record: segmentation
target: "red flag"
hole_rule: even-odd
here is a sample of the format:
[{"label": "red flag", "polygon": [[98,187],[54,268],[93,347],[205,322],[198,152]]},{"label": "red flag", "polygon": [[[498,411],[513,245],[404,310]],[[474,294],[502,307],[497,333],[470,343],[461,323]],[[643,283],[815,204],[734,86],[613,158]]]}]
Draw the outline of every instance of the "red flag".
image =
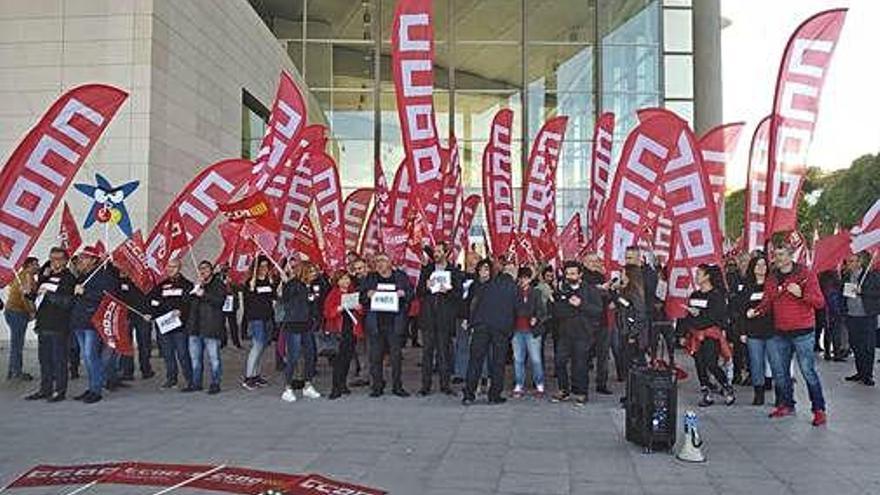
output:
[{"label": "red flag", "polygon": [[613,177],[613,171],[611,167],[614,124],[615,126],[615,113],[607,112],[601,115],[597,121],[594,131],[590,173],[590,189],[587,215],[590,238],[595,239],[600,229],[600,222],[605,205],[605,200],[608,195],[608,190]]},{"label": "red flag", "polygon": [[584,242],[584,236],[581,221],[580,213],[575,212],[564,228],[559,238],[559,249],[564,260],[574,259],[578,254],[583,246]]},{"label": "red flag", "polygon": [[373,189],[365,188],[354,190],[346,199],[343,204],[343,217],[345,220],[345,248],[347,252],[357,251],[360,238],[365,225],[369,205],[373,195]]},{"label": "red flag", "polygon": [[215,264],[222,264],[227,263],[231,265],[239,241],[242,240],[240,235],[243,224],[235,224],[228,222],[224,222],[217,226],[223,243],[223,247],[221,251],[215,259]]},{"label": "red flag", "polygon": [[276,234],[268,230],[257,222],[250,221],[245,222],[240,232],[241,236],[254,242],[261,250],[264,255],[268,255],[274,252],[277,245],[277,238]]},{"label": "red flag", "polygon": [[442,159],[433,103],[433,62],[434,58],[433,5],[432,0],[398,0],[396,7],[391,34],[392,55],[391,60],[394,85],[407,166],[414,190],[424,206],[430,204],[440,192],[442,185]]},{"label": "red flag", "polygon": [[231,203],[219,205],[219,209],[230,222],[245,222],[252,221],[259,224],[265,229],[271,232],[279,232],[281,228],[279,221],[272,211],[272,207],[264,193],[257,191],[242,199]]},{"label": "red flag", "polygon": [[380,224],[380,216],[378,208],[375,205],[370,214],[365,227],[363,239],[359,248],[359,254],[366,256],[372,256],[378,253],[381,249],[381,242],[380,235],[381,231]]},{"label": "red flag", "polygon": [[484,208],[492,250],[496,253],[502,253],[508,251],[516,231],[511,163],[511,149],[513,112],[508,109],[501,109],[495,114],[490,131],[489,141],[484,151],[482,160],[483,172],[483,192]]},{"label": "red flag", "polygon": [[852,237],[851,249],[855,253],[872,250],[880,246],[880,199],[878,199],[866,213],[859,225],[853,227],[851,231]]},{"label": "red flag", "polygon": [[383,225],[390,219],[391,197],[386,179],[380,161],[375,161],[374,166],[375,194],[376,200],[368,220],[360,252],[365,255],[373,255],[379,252],[382,248],[382,233]]},{"label": "red flag", "polygon": [[744,244],[748,252],[752,252],[764,246],[767,240],[765,231],[766,225],[767,173],[769,142],[769,133],[771,116],[766,116],[758,125],[753,134],[750,146],[746,187],[744,214]]},{"label": "red flag", "polygon": [[406,222],[412,191],[412,185],[410,179],[409,168],[406,162],[402,162],[399,166],[395,174],[390,192],[388,207],[388,217],[383,219],[383,227],[394,226],[403,227]]},{"label": "red flag", "polygon": [[59,97],[13,151],[0,175],[0,245],[7,246],[0,255],[0,286],[6,286],[16,275],[16,269],[27,257],[72,181],[105,129],[127,97],[127,93],[111,86],[92,84],[74,88]]},{"label": "red flag", "polygon": [[460,212],[459,213],[453,239],[453,244],[452,259],[455,260],[460,252],[467,252],[469,248],[468,240],[468,236],[476,210],[480,201],[480,195],[470,195],[464,201]]},{"label": "red flag", "polygon": [[265,195],[272,206],[272,211],[280,218],[287,201],[287,194],[296,171],[295,165],[299,162],[303,154],[307,151],[314,153],[324,152],[326,147],[328,130],[325,126],[318,124],[307,126],[301,131],[298,144],[290,154],[290,158],[282,164],[282,168],[272,179],[264,190]]},{"label": "red flag", "polygon": [[842,262],[853,252],[850,247],[851,237],[849,232],[844,231],[834,235],[828,236],[817,241],[814,246],[814,257],[812,267],[813,273],[820,273],[824,271],[837,269]]},{"label": "red flag", "polygon": [[[166,261],[172,257],[179,257],[187,246],[193,245],[207,229],[219,212],[219,205],[231,201],[236,192],[242,188],[250,176],[251,164],[246,160],[232,159],[218,162],[203,170],[180,192],[153,228],[146,241],[146,254],[149,265],[156,275],[163,275]],[[173,216],[179,218],[188,237],[188,241],[182,248],[174,249],[169,248],[171,230],[170,225]]]},{"label": "red flag", "polygon": [[768,208],[765,231],[768,236],[778,232],[795,230],[797,222],[797,204],[806,171],[807,156],[818,116],[822,90],[846,16],[847,9],[832,9],[812,16],[799,26],[790,38],[781,61],[774,97],[773,116],[769,136],[769,159],[768,176],[770,185],[767,202]]},{"label": "red flag", "polygon": [[249,191],[262,191],[267,187],[274,176],[279,173],[296,146],[298,142],[298,138],[306,119],[306,108],[302,96],[293,79],[287,72],[281,72],[279,84],[265,135],[263,139],[259,153],[254,163],[248,186]]},{"label": "red flag", "polygon": [[224,247],[217,259],[217,263],[228,263],[229,267],[228,275],[233,283],[238,284],[244,283],[251,275],[252,265],[257,253],[257,245],[249,238],[245,238],[241,233],[244,225],[225,222],[219,225],[220,234],[224,242]]},{"label": "red flag", "polygon": [[291,245],[294,252],[303,256],[313,263],[323,266],[324,262],[324,257],[318,244],[311,218],[307,216],[303,221],[292,241]]},{"label": "red flag", "polygon": [[530,153],[528,168],[523,183],[523,197],[520,214],[519,232],[533,238],[538,238],[544,233],[549,220],[555,219],[555,182],[556,168],[561,150],[567,123],[567,117],[557,117],[547,121],[536,136],[535,141]]},{"label": "red flag", "polygon": [[132,281],[142,292],[147,293],[154,287],[156,282],[147,262],[144,242],[142,237],[141,230],[136,230],[133,235],[115,249],[111,255],[114,264],[127,274]]},{"label": "red flag", "polygon": [[312,190],[317,209],[324,246],[325,265],[333,269],[342,268],[345,263],[345,247],[343,221],[343,200],[338,168],[332,157],[324,153],[314,155],[310,165],[312,176]]},{"label": "red flag", "polygon": [[435,240],[453,240],[453,230],[455,226],[457,206],[462,196],[461,170],[458,143],[453,135],[450,142],[448,169],[443,178],[443,187],[441,193],[440,210],[433,229]]},{"label": "red flag", "polygon": [[106,292],[101,303],[92,318],[92,323],[95,327],[100,338],[107,346],[124,356],[134,356],[134,351],[131,339],[131,335],[128,329],[128,309],[125,304]]},{"label": "red flag", "polygon": [[312,172],[309,165],[313,155],[317,153],[323,153],[323,150],[317,151],[310,149],[305,149],[297,158],[293,165],[294,169],[292,179],[279,209],[281,213],[281,231],[279,237],[279,248],[283,253],[292,250],[289,246],[305,219],[309,214],[309,208],[313,198],[312,181]]},{"label": "red flag", "polygon": [[79,248],[82,244],[82,239],[79,231],[68,204],[65,201],[63,208],[58,237],[61,247],[67,252],[68,256],[72,256]]},{"label": "red flag", "polygon": [[699,140],[699,147],[702,153],[703,165],[708,174],[712,188],[713,196],[717,212],[721,213],[725,195],[727,166],[735,152],[745,122],[737,122],[717,126],[705,133]]},{"label": "red flag", "polygon": [[787,238],[787,243],[791,245],[793,252],[793,258],[796,263],[804,263],[806,256],[806,240],[802,234],[797,230],[795,230],[790,232]]}]

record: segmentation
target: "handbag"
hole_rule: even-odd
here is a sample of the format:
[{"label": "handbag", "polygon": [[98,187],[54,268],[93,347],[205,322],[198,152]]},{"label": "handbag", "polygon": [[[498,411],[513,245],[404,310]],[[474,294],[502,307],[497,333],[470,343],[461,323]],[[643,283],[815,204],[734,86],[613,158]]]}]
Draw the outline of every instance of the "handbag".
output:
[{"label": "handbag", "polygon": [[317,356],[322,357],[330,357],[334,356],[338,353],[340,344],[340,335],[336,333],[325,332],[321,332],[316,335],[316,348]]}]

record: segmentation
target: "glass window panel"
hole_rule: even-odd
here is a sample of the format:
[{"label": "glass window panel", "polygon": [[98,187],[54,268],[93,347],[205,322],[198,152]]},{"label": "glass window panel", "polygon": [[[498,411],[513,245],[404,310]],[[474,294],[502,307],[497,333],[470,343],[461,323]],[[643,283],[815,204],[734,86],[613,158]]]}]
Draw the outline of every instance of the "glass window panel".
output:
[{"label": "glass window panel", "polygon": [[589,168],[591,161],[592,142],[588,141],[581,141],[569,140],[570,135],[567,130],[557,170],[557,181],[558,187],[563,187],[586,188],[589,181]]},{"label": "glass window panel", "polygon": [[303,73],[303,43],[299,41],[293,40],[287,40],[286,43],[288,56],[289,56],[300,73]]},{"label": "glass window panel", "polygon": [[592,133],[593,113],[594,106],[593,77],[594,58],[592,46],[549,46],[529,47],[530,82],[528,86],[529,116],[529,143],[533,141],[540,128],[547,119],[557,115],[569,116],[566,135],[566,139],[582,140],[589,139]]},{"label": "glass window panel", "polygon": [[595,43],[595,0],[528,0],[526,4],[527,26],[527,40],[533,42]]},{"label": "glass window panel", "polygon": [[455,129],[460,148],[460,155],[463,173],[463,184],[478,188],[482,185],[482,155],[490,137],[491,125],[495,114],[504,107],[513,111],[511,155],[511,167],[514,177],[514,182],[518,184],[521,166],[521,120],[522,114],[519,91],[511,94],[468,91],[456,91],[455,98]]},{"label": "glass window panel", "polygon": [[663,37],[665,51],[688,52],[693,51],[692,36],[692,14],[690,10],[676,9],[664,9],[663,13],[664,21]]},{"label": "glass window panel", "polygon": [[684,119],[688,121],[693,129],[694,111],[694,103],[690,100],[667,100],[664,105],[664,107],[674,112]]},{"label": "glass window panel", "polygon": [[656,0],[598,0],[598,22],[601,39],[603,44],[659,44],[658,27],[659,8]]},{"label": "glass window panel", "polygon": [[581,222],[584,223],[587,198],[587,187],[568,187],[561,185],[557,188],[556,207],[556,221],[559,234],[571,218],[577,212],[581,212]]},{"label": "glass window panel", "polygon": [[[435,41],[448,41],[449,21],[447,5],[447,0],[432,1],[433,7],[433,17],[434,37]],[[395,12],[396,0],[368,0],[372,2],[382,2],[382,17],[381,21],[383,41],[390,42],[394,15]],[[346,2],[355,3],[353,0],[345,0]]]},{"label": "glass window panel", "polygon": [[371,92],[340,91],[313,91],[328,122],[334,137],[341,140],[352,139],[371,139],[373,135],[373,96]]},{"label": "glass window panel", "polygon": [[366,139],[350,139],[342,138],[334,133],[335,142],[335,156],[339,169],[342,186],[346,188],[373,187],[373,169],[372,165],[374,158],[374,142],[372,138]]},{"label": "glass window panel", "polygon": [[593,91],[593,74],[594,58],[592,45],[532,45],[528,49],[527,81],[533,82],[541,78],[546,78],[544,84],[547,91],[585,92]]},{"label": "glass window panel", "polygon": [[247,92],[243,90],[242,97],[242,158],[249,159],[254,159],[257,155],[266,129],[269,110],[251,95]]},{"label": "glass window panel", "polygon": [[514,0],[454,0],[453,7],[455,37],[456,41],[491,41],[520,42],[522,33],[522,7],[521,2]]},{"label": "glass window panel", "polygon": [[[404,157],[404,151],[399,118],[397,111],[396,98],[394,92],[382,92],[381,97],[381,131],[380,156],[390,186],[393,178],[393,174],[397,167]],[[442,145],[446,147],[449,134],[449,92],[443,91],[434,91],[435,120],[439,139]]]},{"label": "glass window panel", "polygon": [[693,98],[693,63],[692,56],[688,55],[668,55],[664,57],[665,63],[664,77],[665,95],[668,98]]},{"label": "glass window panel", "polygon": [[306,45],[306,78],[310,88],[317,90],[336,88],[361,88],[367,86],[372,86],[374,68],[373,49],[370,45],[308,41]]},{"label": "glass window panel", "polygon": [[625,93],[606,93],[603,97],[603,110],[614,112],[616,116],[614,133],[615,141],[613,152],[614,158],[613,163],[616,163],[622,145],[622,141],[626,139],[627,134],[638,124],[636,113],[638,109],[649,107],[657,107],[660,103],[660,95],[657,93],[639,94]]},{"label": "glass window panel", "polygon": [[520,88],[522,77],[521,62],[522,52],[519,46],[487,44],[460,44],[455,46],[455,86],[457,90],[474,90],[515,91]]},{"label": "glass window panel", "polygon": [[[448,52],[447,45],[441,45],[437,44],[435,47],[435,55],[433,69],[434,86],[435,90],[447,90],[450,88],[449,81],[449,74],[450,58]],[[383,91],[394,91],[390,52],[391,53],[390,43],[383,43],[382,48],[382,55],[380,72],[381,86]]]},{"label": "glass window panel", "polygon": [[692,0],[663,0],[664,6],[681,7],[692,7]]},{"label": "glass window panel", "polygon": [[[306,27],[308,39],[343,39],[352,40],[373,39],[375,16],[376,0],[347,1],[307,0],[306,16],[308,23]],[[301,7],[293,18],[294,19],[301,19]],[[300,0],[290,2],[280,2],[283,4],[290,3],[294,4],[303,2]]]}]

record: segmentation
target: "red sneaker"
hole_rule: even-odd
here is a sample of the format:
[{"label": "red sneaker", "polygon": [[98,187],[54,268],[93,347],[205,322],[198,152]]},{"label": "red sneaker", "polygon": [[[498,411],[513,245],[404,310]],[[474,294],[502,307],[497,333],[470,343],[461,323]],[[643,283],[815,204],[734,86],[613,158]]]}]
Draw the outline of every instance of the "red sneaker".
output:
[{"label": "red sneaker", "polygon": [[824,425],[827,423],[827,416],[825,410],[818,410],[813,412],[813,416],[812,425],[816,427]]},{"label": "red sneaker", "polygon": [[781,418],[793,415],[794,413],[794,409],[790,407],[786,406],[778,406],[772,410],[772,411],[769,415],[770,418]]}]

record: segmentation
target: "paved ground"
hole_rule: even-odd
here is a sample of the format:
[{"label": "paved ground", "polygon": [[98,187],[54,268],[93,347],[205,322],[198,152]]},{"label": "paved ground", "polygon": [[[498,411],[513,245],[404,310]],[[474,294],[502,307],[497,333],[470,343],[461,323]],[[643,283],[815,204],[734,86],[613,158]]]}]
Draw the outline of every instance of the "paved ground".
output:
[{"label": "paved ground", "polygon": [[[234,383],[244,352],[226,349],[225,390],[217,397],[158,391],[159,380],[137,381],[131,389],[107,395],[103,403],[87,406],[70,400],[58,405],[20,401],[29,386],[0,382],[0,483],[14,477],[17,472],[38,463],[76,463],[107,460],[139,460],[159,462],[218,463],[289,472],[314,472],[406,495],[535,494],[814,494],[880,494],[880,413],[880,390],[844,383],[841,378],[851,370],[851,363],[821,363],[830,409],[830,425],[818,429],[811,427],[806,406],[793,418],[773,422],[765,417],[767,409],[749,406],[751,391],[741,388],[741,403],[731,407],[717,406],[699,412],[709,462],[703,465],[683,465],[664,453],[648,455],[623,440],[623,411],[617,407],[617,397],[601,397],[582,408],[527,399],[500,406],[475,405],[467,409],[450,397],[369,399],[364,388],[339,401],[318,400],[281,403],[279,385],[249,393]],[[417,388],[418,372],[414,350],[406,350],[406,385],[411,392]],[[680,407],[694,407],[694,379],[681,384]],[[147,489],[100,487],[87,493],[153,493]],[[85,386],[82,379],[71,383],[73,396]],[[7,349],[1,349],[0,366],[5,374]],[[28,367],[35,369],[34,350],[27,354]],[[799,403],[807,404],[803,389],[799,390]],[[62,489],[26,493],[67,493]]]}]

